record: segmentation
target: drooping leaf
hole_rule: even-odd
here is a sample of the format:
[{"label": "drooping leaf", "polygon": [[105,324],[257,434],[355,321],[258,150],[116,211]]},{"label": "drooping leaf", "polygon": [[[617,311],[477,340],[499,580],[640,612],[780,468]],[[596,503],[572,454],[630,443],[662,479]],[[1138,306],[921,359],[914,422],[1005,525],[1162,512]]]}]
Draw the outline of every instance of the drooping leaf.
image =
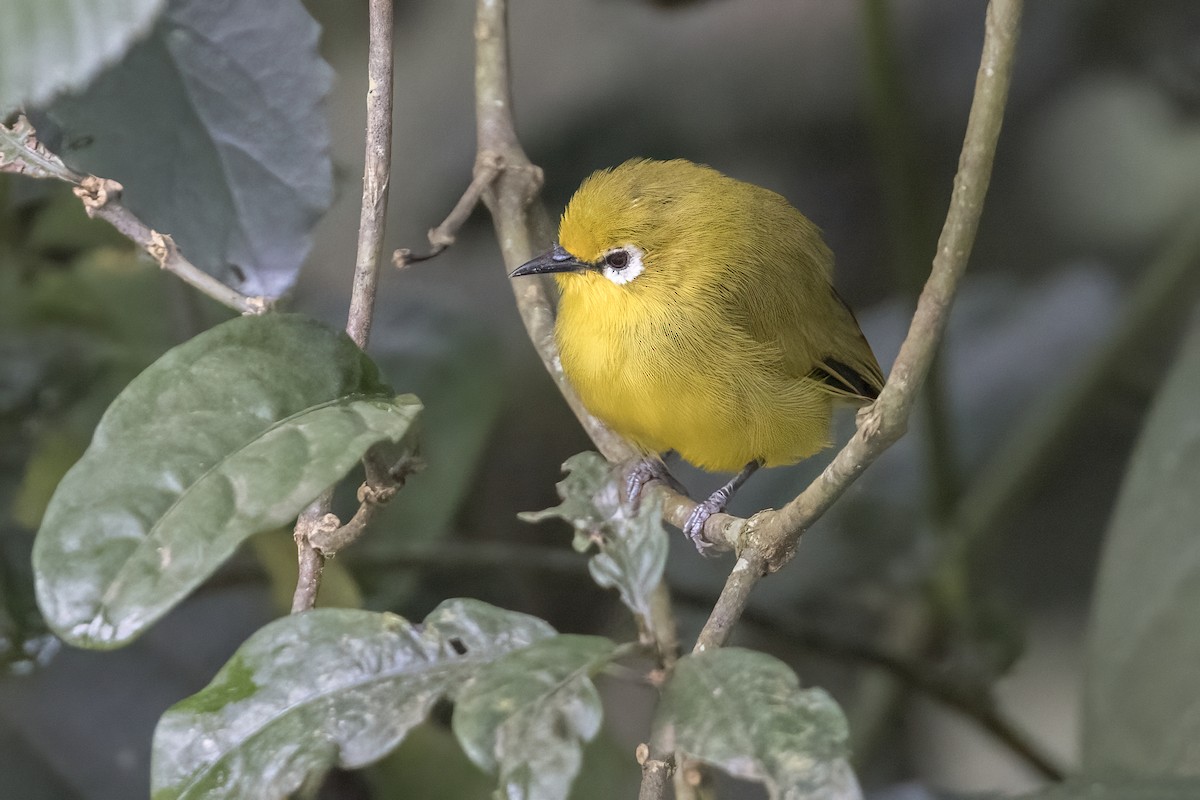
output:
[{"label": "drooping leaf", "polygon": [[580,768],[583,744],[595,737],[603,718],[600,697],[590,677],[614,657],[615,644],[605,637],[560,635],[515,651],[487,665],[457,694],[452,728],[470,759],[480,767],[499,774],[500,794],[510,800],[564,800]]},{"label": "drooping leaf", "polygon": [[662,497],[656,492],[646,492],[635,512],[623,498],[620,485],[611,466],[600,454],[588,451],[571,456],[563,465],[570,475],[556,486],[563,501],[559,506],[537,512],[526,512],[519,515],[524,521],[535,522],[559,517],[572,525],[576,532],[574,545],[581,553],[595,544],[597,551],[589,562],[589,571],[599,586],[617,589],[624,604],[637,614],[644,624],[650,624],[650,596],[661,581],[668,553],[668,540],[661,523]]},{"label": "drooping leaf", "polygon": [[772,800],[856,800],[862,796],[846,758],[848,735],[847,721],[836,703],[821,689],[802,690],[794,672],[785,664],[769,655],[740,648],[727,648],[683,656],[665,687],[655,721],[655,729],[671,728],[677,747],[692,757],[718,767],[735,776],[764,783]]},{"label": "drooping leaf", "polygon": [[128,642],[159,618],[216,569],[249,535],[289,523],[305,505],[349,470],[373,443],[405,441],[421,406],[411,395],[394,398],[368,358],[344,335],[298,315],[235,318],[168,352],[126,387],[107,410],[86,453],[61,482],[48,507],[33,552],[39,604],[49,624],[70,643],[105,649]]},{"label": "drooping leaf", "polygon": [[93,0],[83,3],[66,0],[7,0],[4,7],[4,24],[0,28],[0,112],[24,104],[35,105],[45,102],[58,90],[81,87],[98,71],[121,56],[133,41],[146,32],[163,5],[163,0]]},{"label": "drooping leaf", "polygon": [[328,123],[320,105],[331,83],[331,71],[317,53],[318,26],[298,0],[171,0],[150,36],[133,47],[119,65],[102,73],[82,95],[61,98],[34,120],[43,139],[75,170],[114,179],[124,186],[123,202],[154,229],[170,234],[194,264],[245,294],[275,296],[289,289],[308,250],[311,228],[333,199]]},{"label": "drooping leaf", "polygon": [[1185,342],[1153,408],[1132,459],[1107,536],[1091,619],[1085,684],[1083,753],[1086,769],[1097,772],[1200,777],[1200,603],[1200,537],[1197,533],[1200,516],[1200,463],[1200,330],[1198,326]]},{"label": "drooping leaf", "polygon": [[151,781],[155,800],[284,797],[335,765],[355,769],[378,759],[397,746],[413,727],[424,720],[435,703],[488,662],[554,634],[547,622],[472,600],[449,600],[437,607],[419,627],[391,614],[348,609],[323,609],[278,619],[249,638],[205,689],[166,711],[154,734]]}]

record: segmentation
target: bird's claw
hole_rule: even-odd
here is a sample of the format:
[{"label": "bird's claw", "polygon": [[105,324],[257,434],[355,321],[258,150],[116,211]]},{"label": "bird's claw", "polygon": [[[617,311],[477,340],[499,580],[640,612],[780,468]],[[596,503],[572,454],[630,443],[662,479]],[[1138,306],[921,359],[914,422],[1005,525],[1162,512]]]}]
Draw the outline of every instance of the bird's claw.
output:
[{"label": "bird's claw", "polygon": [[720,502],[718,498],[711,497],[698,503],[688,517],[683,527],[683,532],[692,542],[700,554],[706,556],[716,555],[717,546],[705,536],[705,524],[711,516],[724,510],[724,503]]},{"label": "bird's claw", "polygon": [[657,481],[669,486],[676,491],[686,496],[686,491],[670,473],[663,462],[657,458],[648,457],[639,460],[633,465],[626,477],[625,484],[626,496],[631,505],[636,507],[647,484],[653,481]]}]

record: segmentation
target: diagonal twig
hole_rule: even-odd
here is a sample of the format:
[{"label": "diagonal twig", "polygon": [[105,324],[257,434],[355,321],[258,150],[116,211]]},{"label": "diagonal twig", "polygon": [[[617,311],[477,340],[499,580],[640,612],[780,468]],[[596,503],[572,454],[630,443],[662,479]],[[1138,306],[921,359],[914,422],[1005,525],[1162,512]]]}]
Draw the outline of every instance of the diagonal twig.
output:
[{"label": "diagonal twig", "polygon": [[761,512],[737,527],[739,558],[697,642],[696,651],[721,646],[745,608],[752,588],[760,578],[790,560],[804,531],[816,521],[876,458],[903,435],[910,414],[948,320],[950,306],[970,255],[987,191],[1008,92],[1023,0],[990,0],[986,13],[985,36],[976,86],[951,200],[929,277],[922,292],[909,331],[878,401],[860,413],[857,432],[816,480],[781,510]]},{"label": "diagonal twig", "polygon": [[411,264],[432,259],[455,243],[457,234],[480,202],[484,191],[498,176],[502,166],[497,158],[488,154],[482,154],[477,161],[472,180],[445,220],[436,227],[429,230],[427,236],[432,250],[423,254],[414,254],[410,249],[404,248],[396,250],[392,256],[393,264],[401,270]]},{"label": "diagonal twig", "polygon": [[172,273],[207,296],[242,314],[261,314],[271,310],[271,298],[244,295],[205,272],[185,258],[170,236],[158,232],[148,226],[120,201],[122,186],[114,180],[80,174],[69,168],[36,138],[36,132],[25,116],[19,116],[11,129],[0,123],[0,171],[42,179],[55,179],[71,184],[75,195],[80,199],[88,216],[104,220],[152,257],[162,269]]}]

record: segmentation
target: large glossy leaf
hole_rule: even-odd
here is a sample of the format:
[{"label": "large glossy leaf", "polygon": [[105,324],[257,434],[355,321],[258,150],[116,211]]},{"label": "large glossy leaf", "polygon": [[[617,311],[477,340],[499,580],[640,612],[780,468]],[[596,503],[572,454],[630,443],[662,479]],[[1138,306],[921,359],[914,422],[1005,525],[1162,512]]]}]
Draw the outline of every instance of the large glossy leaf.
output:
[{"label": "large glossy leaf", "polygon": [[33,552],[39,604],[50,625],[70,643],[109,648],[133,639],[214,571],[250,534],[287,524],[315,495],[344,475],[373,443],[405,440],[421,405],[411,396],[394,398],[368,358],[344,335],[295,314],[233,319],[168,352],[129,384],[106,411],[85,454],[60,483],[47,509]]},{"label": "large glossy leaf", "polygon": [[555,634],[551,627],[541,620],[471,600],[450,600],[437,607],[419,627],[391,614],[345,609],[321,609],[272,622],[244,643],[206,689],[166,711],[154,735],[152,776],[154,800],[285,797],[335,764],[353,769],[379,759],[398,745],[413,727],[425,719],[433,705],[490,660]]},{"label": "large glossy leaf", "polygon": [[3,23],[0,27],[0,112],[22,104],[44,103],[57,90],[81,87],[100,69],[120,57],[133,40],[146,33],[165,0],[6,0],[3,7]]},{"label": "large glossy leaf", "polygon": [[310,247],[309,232],[333,198],[328,124],[321,105],[331,81],[331,71],[317,53],[318,28],[299,0],[171,0],[151,35],[131,49],[120,64],[100,75],[82,95],[58,99],[44,114],[33,117],[44,139],[73,169],[118,180],[125,186],[123,201],[152,227],[172,235],[190,260],[207,272],[246,293],[277,296],[289,288]]},{"label": "large glossy leaf", "polygon": [[693,757],[723,769],[733,775],[764,783],[772,800],[856,800],[862,796],[847,761],[848,726],[839,707],[822,689],[801,689],[797,676],[787,665],[766,654],[739,648],[728,648],[683,656],[665,687],[654,725],[659,731],[669,728],[678,747]]},{"label": "large glossy leaf", "polygon": [[604,587],[617,589],[624,604],[637,614],[645,625],[650,625],[650,597],[662,578],[668,551],[668,540],[661,523],[662,499],[658,492],[647,492],[635,512],[622,498],[620,483],[615,477],[613,468],[600,454],[588,451],[571,456],[562,466],[570,475],[556,486],[563,502],[558,506],[538,512],[526,512],[519,515],[521,519],[532,522],[561,517],[576,530],[574,545],[581,553],[596,545],[597,551],[589,562],[589,570],[596,583]]},{"label": "large glossy leaf", "polygon": [[608,639],[591,636],[561,635],[513,652],[488,665],[457,694],[453,730],[471,760],[484,769],[499,773],[500,795],[511,800],[561,800],[567,797],[581,764],[583,744],[594,738],[602,723],[602,704],[591,676],[613,658],[616,645]]},{"label": "large glossy leaf", "polygon": [[1090,771],[1200,777],[1200,603],[1200,330],[1199,326],[1185,342],[1153,408],[1131,462],[1108,533],[1097,586],[1089,639],[1084,710],[1084,763]]}]

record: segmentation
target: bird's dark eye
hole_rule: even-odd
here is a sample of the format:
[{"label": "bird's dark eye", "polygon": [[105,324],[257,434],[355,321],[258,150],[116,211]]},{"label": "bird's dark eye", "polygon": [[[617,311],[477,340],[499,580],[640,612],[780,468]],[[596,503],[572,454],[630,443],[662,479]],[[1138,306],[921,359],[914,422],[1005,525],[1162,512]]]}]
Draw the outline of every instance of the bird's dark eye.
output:
[{"label": "bird's dark eye", "polygon": [[605,258],[605,262],[608,267],[618,270],[624,269],[629,264],[629,256],[628,251],[623,250],[616,250],[608,254]]}]

